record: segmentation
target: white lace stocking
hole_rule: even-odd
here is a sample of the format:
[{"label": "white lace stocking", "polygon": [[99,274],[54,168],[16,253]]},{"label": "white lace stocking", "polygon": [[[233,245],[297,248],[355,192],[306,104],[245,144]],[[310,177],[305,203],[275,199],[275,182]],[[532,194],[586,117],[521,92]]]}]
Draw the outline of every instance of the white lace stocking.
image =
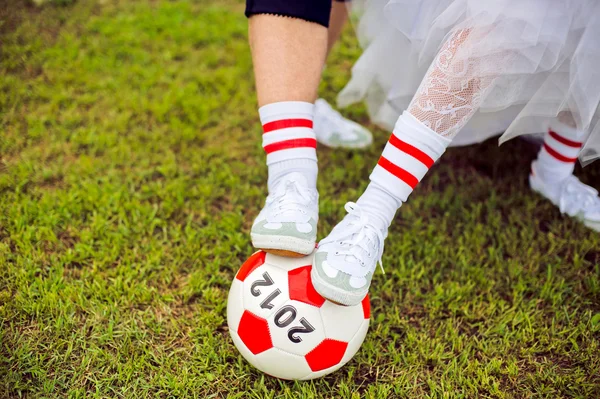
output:
[{"label": "white lace stocking", "polygon": [[[444,44],[431,65],[409,106],[408,111],[420,121],[433,130],[444,137],[453,138],[470,119],[478,109],[485,95],[502,68],[502,63],[507,61],[506,54],[484,55],[470,57],[476,49],[477,40],[482,40],[485,35],[473,34],[470,29],[462,29],[454,32]],[[500,63],[497,71],[489,70],[495,61]]]}]

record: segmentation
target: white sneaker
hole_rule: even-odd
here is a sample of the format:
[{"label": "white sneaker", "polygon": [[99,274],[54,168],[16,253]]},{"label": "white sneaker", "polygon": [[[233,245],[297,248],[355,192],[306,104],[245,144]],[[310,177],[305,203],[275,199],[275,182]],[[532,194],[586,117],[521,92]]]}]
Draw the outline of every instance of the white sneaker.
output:
[{"label": "white sneaker", "polygon": [[273,191],[267,198],[265,205],[254,222],[251,231],[251,238],[254,247],[282,256],[298,257],[311,254],[315,249],[318,215],[318,193],[316,189],[309,188],[306,179],[302,174],[294,172],[282,178]]},{"label": "white sneaker", "polygon": [[381,263],[384,246],[384,241],[387,231],[385,233],[370,223],[367,215],[357,204],[350,202],[344,206],[348,213],[345,217],[319,245],[313,259],[313,267],[311,273],[311,279],[316,290],[324,297],[334,302],[349,306],[358,304],[367,295],[376,266]]},{"label": "white sneaker", "polygon": [[330,147],[336,148],[337,147],[352,148],[356,149],[368,147],[372,142],[372,133],[359,124],[343,117],[336,111],[323,99],[317,99],[315,103],[315,110],[313,124],[313,128],[318,142]]},{"label": "white sneaker", "polygon": [[555,184],[550,184],[543,181],[539,176],[537,170],[537,161],[532,162],[532,173],[529,177],[529,182],[532,189],[551,201],[555,205],[558,207],[561,213],[566,214],[582,222],[588,227],[596,231],[600,232],[600,198],[597,190],[580,182],[575,176],[571,175],[560,182]]}]

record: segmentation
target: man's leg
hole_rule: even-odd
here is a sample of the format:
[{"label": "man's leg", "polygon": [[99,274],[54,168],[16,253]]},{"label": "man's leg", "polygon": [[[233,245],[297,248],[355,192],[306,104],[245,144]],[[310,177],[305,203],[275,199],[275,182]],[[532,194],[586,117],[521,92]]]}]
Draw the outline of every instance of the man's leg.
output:
[{"label": "man's leg", "polygon": [[334,0],[332,4],[331,14],[329,24],[328,34],[327,49],[327,54],[331,53],[331,50],[340,37],[344,27],[348,19],[348,8],[350,5],[350,0]]},{"label": "man's leg", "polygon": [[315,100],[327,49],[327,27],[300,19],[276,15],[259,14],[249,17],[249,38],[253,61],[259,107],[269,104],[284,101],[300,101],[311,103]]},{"label": "man's leg", "polygon": [[246,13],[249,17],[249,37],[254,66],[260,118],[263,126],[263,142],[268,168],[268,185],[269,193],[264,207],[254,222],[250,233],[254,247],[285,256],[300,256],[309,254],[314,250],[316,239],[316,226],[318,219],[318,195],[316,187],[317,173],[316,141],[313,129],[314,102],[327,49],[327,26],[331,4],[325,1],[315,0],[292,2],[281,0],[248,0]]}]

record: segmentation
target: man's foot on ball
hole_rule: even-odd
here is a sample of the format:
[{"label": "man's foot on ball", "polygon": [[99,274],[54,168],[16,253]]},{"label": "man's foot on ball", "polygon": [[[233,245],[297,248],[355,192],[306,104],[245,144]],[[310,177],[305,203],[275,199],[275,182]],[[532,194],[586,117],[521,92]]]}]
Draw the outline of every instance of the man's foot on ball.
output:
[{"label": "man's foot on ball", "polygon": [[600,198],[597,190],[580,182],[575,176],[571,175],[561,181],[557,182],[548,183],[543,180],[536,169],[536,160],[532,164],[532,172],[529,177],[529,182],[532,189],[551,201],[555,205],[558,207],[561,213],[566,214],[580,221],[593,230],[600,232]]},{"label": "man's foot on ball", "polygon": [[315,111],[313,124],[313,128],[318,142],[330,147],[336,148],[338,147],[359,149],[368,147],[372,142],[372,133],[359,124],[345,118],[338,112],[333,109],[324,99],[318,99],[315,103]]},{"label": "man's foot on ball", "polygon": [[376,266],[381,263],[384,246],[384,240],[387,235],[387,231],[382,231],[369,221],[369,217],[356,203],[348,202],[345,207],[348,214],[332,231],[327,237],[320,242],[314,257],[311,277],[314,287],[323,297],[339,304],[351,306],[359,303],[367,295]]},{"label": "man's foot on ball", "polygon": [[318,193],[316,189],[309,188],[305,177],[299,173],[292,173],[282,178],[273,191],[268,195],[265,205],[254,222],[251,231],[251,238],[254,247],[280,256],[299,257],[311,254],[315,249],[318,215]]}]

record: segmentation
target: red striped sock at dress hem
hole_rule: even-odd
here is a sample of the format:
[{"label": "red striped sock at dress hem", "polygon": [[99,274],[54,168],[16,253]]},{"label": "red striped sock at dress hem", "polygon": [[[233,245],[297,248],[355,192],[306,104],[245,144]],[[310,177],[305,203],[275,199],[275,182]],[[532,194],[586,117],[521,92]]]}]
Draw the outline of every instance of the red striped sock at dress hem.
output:
[{"label": "red striped sock at dress hem", "polygon": [[582,147],[583,143],[570,140],[562,136],[550,129],[548,132],[551,137],[552,137],[559,142],[567,146],[571,147],[578,148]]},{"label": "red striped sock at dress hem", "polygon": [[583,144],[583,133],[574,128],[555,121],[544,136],[544,141],[537,158],[536,169],[537,174],[547,181],[557,181],[563,179],[572,174]]},{"label": "red striped sock at dress hem", "polygon": [[564,156],[560,153],[549,146],[549,145],[545,143],[544,142],[543,147],[547,152],[549,154],[557,160],[562,162],[569,163],[575,163],[577,159],[577,157],[572,158]]}]

